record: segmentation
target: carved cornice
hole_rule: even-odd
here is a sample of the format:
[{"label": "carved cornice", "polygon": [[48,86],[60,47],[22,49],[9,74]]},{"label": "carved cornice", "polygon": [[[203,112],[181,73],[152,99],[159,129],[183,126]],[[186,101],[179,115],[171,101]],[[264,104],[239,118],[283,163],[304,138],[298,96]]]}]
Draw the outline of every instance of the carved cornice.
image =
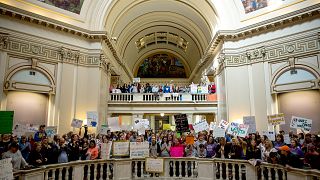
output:
[{"label": "carved cornice", "polygon": [[69,62],[74,64],[78,64],[79,60],[80,52],[79,50],[74,50],[63,47],[61,47],[60,52],[60,57],[62,62]]},{"label": "carved cornice", "polygon": [[1,33],[0,31],[0,49],[6,49],[8,44],[9,38],[9,34],[5,33]]}]

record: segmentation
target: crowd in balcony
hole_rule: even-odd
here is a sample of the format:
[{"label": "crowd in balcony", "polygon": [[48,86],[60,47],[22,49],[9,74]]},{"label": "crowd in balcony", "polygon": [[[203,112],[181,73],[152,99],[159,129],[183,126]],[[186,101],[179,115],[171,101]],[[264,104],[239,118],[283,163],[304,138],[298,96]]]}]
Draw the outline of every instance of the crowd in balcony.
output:
[{"label": "crowd in balcony", "polygon": [[109,92],[112,93],[182,93],[203,94],[212,94],[216,93],[216,86],[214,83],[208,84],[197,84],[199,85],[193,84],[193,83],[187,86],[181,86],[174,84],[164,84],[136,83],[132,83],[126,84],[125,82],[122,86],[118,84],[114,87],[113,85],[110,85]]},{"label": "crowd in balcony", "polygon": [[[320,170],[319,162],[320,158],[319,154],[320,150],[320,140],[319,136],[315,134],[303,133],[297,134],[289,133],[291,139],[290,144],[284,144],[284,130],[276,135],[275,141],[269,140],[267,136],[263,136],[258,133],[250,134],[246,138],[237,137],[227,134],[221,138],[215,138],[211,132],[204,131],[194,134],[192,131],[188,133],[183,133],[178,137],[176,132],[169,130],[160,130],[156,132],[150,130],[146,130],[144,135],[139,135],[134,131],[123,131],[111,132],[109,131],[105,134],[88,134],[87,127],[84,127],[85,131],[83,136],[70,132],[61,136],[57,134],[52,138],[47,136],[44,125],[42,125],[34,135],[17,137],[16,135],[6,134],[1,134],[0,145],[1,158],[12,158],[13,168],[17,170],[21,168],[30,167],[38,167],[44,165],[70,162],[80,160],[92,160],[99,159],[101,155],[100,144],[117,141],[141,142],[145,141],[150,143],[150,156],[155,157],[171,157],[170,151],[174,147],[183,147],[184,151],[183,157],[214,158],[255,160],[258,162],[265,162],[283,165],[287,167],[316,169]],[[186,144],[186,135],[193,135],[195,140],[193,145]]]}]

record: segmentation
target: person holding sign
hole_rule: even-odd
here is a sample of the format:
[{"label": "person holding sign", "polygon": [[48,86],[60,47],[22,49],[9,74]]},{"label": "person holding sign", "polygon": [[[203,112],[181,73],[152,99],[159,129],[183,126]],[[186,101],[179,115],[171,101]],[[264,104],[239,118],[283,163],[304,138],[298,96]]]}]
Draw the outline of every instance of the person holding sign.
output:
[{"label": "person holding sign", "polygon": [[165,135],[162,139],[161,144],[160,150],[161,148],[160,156],[163,157],[170,157],[170,149],[171,145],[169,144],[168,139]]}]

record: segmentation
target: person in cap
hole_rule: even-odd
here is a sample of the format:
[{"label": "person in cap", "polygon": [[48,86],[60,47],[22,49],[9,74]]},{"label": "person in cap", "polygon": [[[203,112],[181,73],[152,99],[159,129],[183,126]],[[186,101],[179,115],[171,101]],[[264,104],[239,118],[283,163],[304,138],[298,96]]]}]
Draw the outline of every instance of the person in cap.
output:
[{"label": "person in cap", "polygon": [[290,148],[287,146],[285,145],[278,148],[280,152],[281,156],[280,157],[280,164],[281,164],[288,167],[301,168],[303,167],[303,163],[299,158],[298,156],[290,152]]}]

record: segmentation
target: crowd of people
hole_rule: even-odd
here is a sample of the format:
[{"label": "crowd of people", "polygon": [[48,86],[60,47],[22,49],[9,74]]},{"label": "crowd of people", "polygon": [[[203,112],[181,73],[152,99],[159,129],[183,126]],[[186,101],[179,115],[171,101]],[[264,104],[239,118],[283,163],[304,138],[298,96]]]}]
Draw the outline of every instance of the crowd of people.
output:
[{"label": "crowd of people", "polygon": [[[37,132],[29,137],[24,136],[18,137],[14,135],[6,134],[1,134],[0,145],[1,158],[12,158],[13,168],[16,170],[30,166],[37,167],[44,165],[69,162],[80,160],[92,160],[99,159],[101,155],[100,147],[102,143],[107,143],[111,141],[149,142],[150,157],[170,157],[172,147],[183,147],[184,151],[183,157],[188,157],[211,158],[257,160],[260,162],[265,162],[287,166],[287,167],[320,169],[319,163],[320,159],[319,153],[320,151],[320,139],[318,135],[314,134],[297,134],[289,133],[291,139],[290,144],[284,144],[284,131],[276,135],[275,141],[271,141],[267,136],[261,135],[257,132],[254,134],[249,134],[246,138],[236,137],[226,134],[225,137],[217,138],[214,137],[212,131],[205,131],[195,134],[192,132],[181,133],[178,137],[177,132],[166,130],[162,130],[156,131],[146,130],[145,135],[139,135],[134,131],[127,131],[109,132],[103,135],[101,134],[96,135],[92,134],[88,134],[87,127],[85,127],[85,132],[83,136],[70,132],[61,136],[55,134],[53,138],[48,137],[45,131],[45,127],[43,124]],[[186,136],[194,136],[194,144],[186,144]],[[113,156],[112,158],[118,158]]]},{"label": "crowd of people", "polygon": [[191,90],[191,86],[195,84],[191,84],[188,86],[181,86],[173,84],[154,84],[144,83],[146,84],[140,83],[132,83],[126,84],[126,83],[121,86],[122,85],[117,85],[115,86],[111,85],[109,89],[110,93],[187,93],[208,94],[212,94],[216,93],[216,87],[214,83],[210,84],[203,84],[195,85],[196,86],[196,90],[194,91]]}]

